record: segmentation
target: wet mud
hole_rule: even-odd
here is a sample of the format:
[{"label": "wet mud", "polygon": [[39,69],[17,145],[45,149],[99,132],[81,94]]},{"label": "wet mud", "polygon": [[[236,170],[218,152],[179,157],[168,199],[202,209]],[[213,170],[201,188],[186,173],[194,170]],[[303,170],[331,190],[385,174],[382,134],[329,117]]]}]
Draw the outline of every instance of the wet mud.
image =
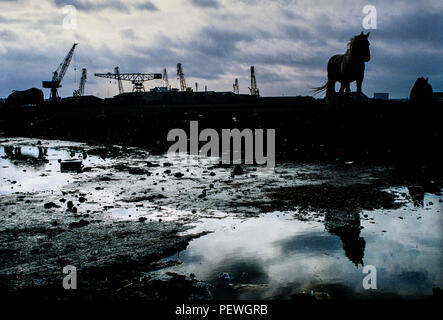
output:
[{"label": "wet mud", "polygon": [[[423,256],[430,268],[419,272],[412,268],[406,271],[415,282],[422,272],[435,274],[424,278],[419,289],[395,289],[383,291],[385,295],[420,297],[432,296],[432,287],[441,286],[441,272],[435,271],[435,259],[440,262],[441,254],[431,255],[441,244],[441,200],[442,181],[437,175],[421,171],[409,171],[408,175],[389,165],[372,165],[341,161],[334,163],[305,163],[281,162],[270,172],[259,166],[225,166],[210,158],[197,158],[184,155],[154,155],[146,150],[134,147],[94,145],[63,141],[22,138],[3,138],[0,142],[1,179],[0,200],[0,288],[3,296],[21,298],[100,300],[147,300],[254,298],[302,299],[307,293],[316,299],[372,297],[349,289],[349,280],[318,279],[293,261],[293,267],[274,265],[269,261],[284,261],[294,256],[303,258],[310,250],[317,259],[330,259],[332,255],[341,263],[330,268],[346,269],[351,274],[358,273],[368,260],[381,258],[372,249],[373,243],[383,243],[385,234],[393,233],[395,245],[405,246],[404,233],[412,222],[434,227],[428,238],[422,233],[415,234],[418,243],[424,242]],[[63,290],[63,267],[69,265],[78,266],[78,290]],[[81,161],[81,170],[62,170],[62,162]],[[282,257],[264,258],[270,247]],[[276,281],[273,268],[280,268],[282,281]],[[258,248],[248,238],[261,237]],[[412,249],[404,249],[404,256],[409,255]],[[392,271],[389,276],[398,276]],[[292,269],[300,271],[294,275]]]}]

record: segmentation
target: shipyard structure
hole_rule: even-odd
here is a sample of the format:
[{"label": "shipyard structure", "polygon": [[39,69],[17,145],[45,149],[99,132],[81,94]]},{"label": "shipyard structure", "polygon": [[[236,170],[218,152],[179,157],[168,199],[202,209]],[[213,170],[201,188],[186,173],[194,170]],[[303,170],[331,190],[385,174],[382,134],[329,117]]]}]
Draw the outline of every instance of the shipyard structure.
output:
[{"label": "shipyard structure", "polygon": [[[57,90],[62,87],[62,82],[74,56],[77,45],[75,42],[56,70],[52,72],[51,80],[42,81],[43,90],[49,89],[46,93],[47,100],[42,89],[34,88],[22,91],[14,90],[10,96],[4,101],[4,105],[17,106],[39,105],[43,103],[58,104],[63,102],[70,103],[76,102],[80,105],[88,102],[97,102],[101,100],[106,103],[115,104],[194,104],[221,103],[255,101],[259,96],[254,66],[250,66],[250,81],[249,94],[240,94],[238,78],[234,78],[234,83],[231,91],[222,92],[208,91],[207,86],[200,86],[196,81],[194,86],[190,86],[186,79],[182,63],[177,63],[176,72],[179,88],[173,88],[170,84],[166,67],[162,73],[122,72],[117,65],[112,72],[94,73],[94,77],[114,80],[118,87],[118,93],[115,97],[102,99],[89,95],[85,95],[87,78],[87,68],[82,68],[78,86],[73,92],[72,96],[61,98]],[[144,84],[152,80],[162,80],[164,85],[154,87],[147,90]],[[125,91],[123,83],[129,81],[132,85],[132,91]],[[77,71],[77,65],[73,69]]]}]

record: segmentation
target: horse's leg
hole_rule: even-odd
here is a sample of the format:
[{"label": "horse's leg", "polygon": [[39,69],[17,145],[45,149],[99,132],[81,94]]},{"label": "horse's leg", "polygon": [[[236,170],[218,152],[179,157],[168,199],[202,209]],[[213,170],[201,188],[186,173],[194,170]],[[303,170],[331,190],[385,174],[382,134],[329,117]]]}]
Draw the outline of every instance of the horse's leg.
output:
[{"label": "horse's leg", "polygon": [[357,79],[356,81],[357,93],[360,94],[362,93],[362,83],[363,79]]},{"label": "horse's leg", "polygon": [[335,86],[336,80],[330,79],[328,79],[326,91],[326,97],[329,98],[333,98],[335,95]]},{"label": "horse's leg", "polygon": [[346,85],[344,81],[342,82],[341,83],[341,84],[339,92],[339,96],[343,96],[344,90]]},{"label": "horse's leg", "polygon": [[350,96],[351,91],[350,90],[350,83],[348,83],[350,82],[346,83],[346,88],[345,93],[346,91],[346,96]]}]

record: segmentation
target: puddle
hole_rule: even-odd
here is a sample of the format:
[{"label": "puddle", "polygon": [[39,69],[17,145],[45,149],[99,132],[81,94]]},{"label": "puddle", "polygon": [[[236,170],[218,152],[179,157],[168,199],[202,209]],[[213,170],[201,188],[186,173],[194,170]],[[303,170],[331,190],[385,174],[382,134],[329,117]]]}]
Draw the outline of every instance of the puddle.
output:
[{"label": "puddle", "polygon": [[[216,299],[288,299],[303,290],[327,292],[332,298],[351,297],[397,296],[411,298],[431,296],[433,287],[443,287],[442,264],[442,196],[425,193],[423,187],[391,188],[396,200],[406,204],[398,209],[361,210],[361,208],[386,208],[380,200],[390,200],[385,197],[351,197],[350,192],[362,194],[359,190],[372,190],[367,188],[354,189],[357,184],[371,185],[373,179],[386,168],[332,165],[279,164],[273,172],[264,172],[259,168],[245,167],[242,174],[234,176],[231,167],[215,165],[213,159],[197,159],[186,156],[151,156],[144,150],[130,149],[112,154],[112,147],[103,148],[58,141],[42,141],[39,146],[36,140],[19,138],[0,143],[0,193],[4,211],[10,214],[1,217],[3,226],[40,225],[46,226],[58,219],[85,219],[92,223],[101,220],[111,224],[115,221],[126,220],[148,223],[152,221],[176,222],[191,227],[183,234],[211,233],[191,241],[187,249],[165,260],[179,259],[182,263],[162,270],[191,275],[214,286],[213,294]],[[362,271],[365,265],[374,265],[377,271],[377,290],[365,290],[361,284],[365,275]],[[334,214],[316,212],[315,205],[325,197],[330,204],[343,194],[342,201],[336,201],[337,206],[344,205],[353,210],[352,214],[336,206]],[[60,172],[60,160],[81,159],[85,167],[92,168],[82,173]],[[311,197],[314,202],[305,205],[304,211],[288,211],[288,199],[297,202],[300,198],[288,197],[294,190],[300,192],[301,198]],[[290,190],[277,199],[269,196],[269,190]],[[326,198],[327,188],[296,189],[305,185],[333,186]],[[67,204],[72,201],[76,211],[66,213]],[[58,205],[46,209],[44,205],[50,203]]]},{"label": "puddle", "polygon": [[82,160],[84,167],[89,167],[107,164],[109,161],[100,158],[96,156],[88,156],[87,152],[82,152],[78,147],[73,149],[73,146],[61,148],[49,148],[42,145],[36,146],[22,145],[13,144],[15,145],[0,145],[0,182],[0,194],[8,194],[18,192],[58,191],[63,186],[75,180],[77,175],[69,172],[61,172],[59,160],[70,160],[77,159]]},{"label": "puddle", "polygon": [[[292,295],[304,290],[328,292],[333,298],[342,298],[348,296],[366,298],[377,296],[400,296],[404,298],[414,298],[432,296],[432,287],[441,287],[443,283],[441,246],[443,241],[441,233],[443,220],[441,216],[442,205],[438,202],[442,197],[429,195],[425,197],[425,203],[434,203],[419,209],[409,204],[401,209],[365,211],[361,212],[361,230],[354,235],[352,229],[338,231],[328,227],[328,222],[301,221],[293,219],[291,212],[276,212],[267,214],[258,218],[242,219],[228,218],[220,220],[211,220],[211,228],[215,233],[193,240],[185,250],[167,259],[180,259],[183,263],[167,270],[189,275],[193,273],[196,277],[213,285],[215,299],[290,299]],[[363,265],[374,265],[377,271],[377,290],[364,290],[363,285]],[[220,280],[220,273],[228,273],[230,279]]]}]

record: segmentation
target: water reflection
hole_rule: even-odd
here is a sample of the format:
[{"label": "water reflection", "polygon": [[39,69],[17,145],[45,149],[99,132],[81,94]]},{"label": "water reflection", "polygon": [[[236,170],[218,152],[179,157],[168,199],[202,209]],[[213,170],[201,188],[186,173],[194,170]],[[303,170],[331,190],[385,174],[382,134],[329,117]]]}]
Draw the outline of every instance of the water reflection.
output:
[{"label": "water reflection", "polygon": [[82,159],[85,164],[90,166],[104,163],[104,161],[94,156],[88,157],[87,153],[83,150],[78,148],[51,148],[41,145],[5,145],[0,147],[0,166],[2,169],[0,172],[0,193],[24,192],[35,191],[53,191],[72,180],[73,175],[60,172],[60,168],[59,159]]},{"label": "water reflection", "polygon": [[358,267],[359,264],[363,265],[363,260],[365,248],[365,240],[360,235],[361,226],[360,221],[360,214],[355,212],[352,213],[331,211],[326,212],[324,222],[326,230],[330,233],[338,236],[342,242],[345,255]]},{"label": "water reflection", "polygon": [[42,146],[32,147],[26,147],[23,151],[21,146],[4,146],[3,148],[4,154],[3,158],[13,161],[14,165],[20,166],[21,165],[32,165],[37,168],[38,167],[42,167],[50,161],[47,159],[48,153],[48,148]]},{"label": "water reflection", "polygon": [[424,201],[424,188],[420,186],[409,186],[408,189],[409,194],[412,199],[414,206],[419,207],[423,207]]},{"label": "water reflection", "polygon": [[[291,213],[274,212],[255,219],[242,220],[229,218],[218,221],[213,233],[192,241],[186,250],[180,253],[180,258],[184,263],[167,270],[189,274],[194,273],[198,279],[205,280],[214,286],[214,298],[219,299],[289,299],[296,296],[302,290],[311,290],[328,292],[333,298],[344,298],[349,297],[367,299],[375,296],[416,298],[432,296],[432,288],[443,286],[442,262],[441,205],[439,196],[425,194],[425,202],[433,202],[434,206],[418,209],[411,204],[399,209],[364,211],[360,214],[333,215],[326,214],[324,221],[300,221],[292,219]],[[361,284],[365,275],[362,271],[364,257],[364,264],[373,265],[377,268],[378,290],[365,290]],[[219,280],[220,271],[230,274],[230,280]],[[175,254],[171,259],[178,259]]]}]

